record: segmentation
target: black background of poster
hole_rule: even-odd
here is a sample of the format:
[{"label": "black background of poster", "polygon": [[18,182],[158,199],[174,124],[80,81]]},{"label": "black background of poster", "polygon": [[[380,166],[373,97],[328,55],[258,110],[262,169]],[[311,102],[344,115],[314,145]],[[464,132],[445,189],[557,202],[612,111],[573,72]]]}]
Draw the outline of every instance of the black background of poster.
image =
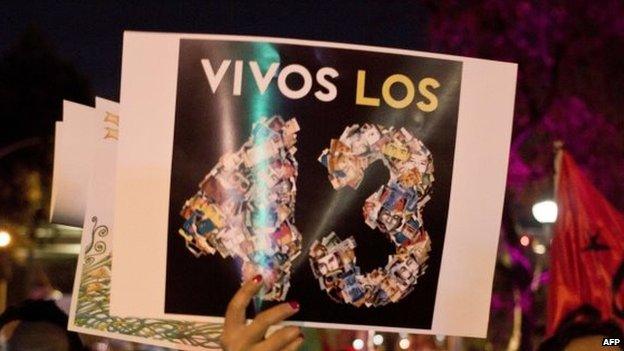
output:
[{"label": "black background of poster", "polygon": [[[240,269],[232,258],[224,259],[218,254],[196,258],[185,248],[183,239],[176,233],[184,221],[179,212],[186,199],[196,193],[198,184],[225,152],[238,150],[248,137],[255,117],[279,114],[285,118],[296,117],[301,127],[298,137],[296,158],[299,164],[295,224],[303,236],[302,254],[295,262],[291,278],[291,288],[286,299],[299,301],[302,309],[290,320],[331,323],[430,329],[434,307],[447,218],[456,132],[462,62],[354,50],[279,44],[196,40],[181,40],[178,79],[170,196],[165,312],[177,314],[223,316],[227,303],[240,285]],[[334,231],[343,239],[351,235],[355,236],[357,261],[364,273],[387,263],[387,256],[394,253],[394,245],[381,233],[368,227],[364,222],[361,209],[366,198],[389,180],[389,173],[380,161],[370,166],[359,188],[334,190],[327,178],[327,170],[316,160],[332,138],[339,138],[346,126],[371,122],[387,126],[404,127],[424,142],[433,154],[435,173],[432,198],[424,209],[424,224],[433,241],[425,275],[420,278],[413,292],[397,303],[375,308],[357,307],[333,302],[319,286],[310,269],[307,252],[313,240]],[[329,103],[316,100],[313,93],[321,87],[315,82],[310,93],[301,99],[292,100],[280,94],[275,77],[266,93],[261,96],[246,63],[252,60],[258,61],[264,74],[267,66],[263,62],[280,62],[280,69],[294,63],[303,65],[314,75],[320,67],[331,66],[341,74],[332,80],[338,88],[338,97]],[[381,97],[381,86],[386,77],[399,72],[411,78],[416,86],[423,77],[434,77],[442,86],[434,91],[440,102],[437,110],[424,114],[415,106],[420,97],[417,91],[415,102],[403,109],[392,109],[382,101],[380,107],[361,106],[355,105],[356,75],[359,69],[366,70],[366,96]],[[215,71],[222,60],[244,60],[243,87],[241,97],[232,95],[233,62],[216,92],[211,91],[201,63],[204,58],[210,59]],[[398,98],[406,93],[398,83],[391,92]],[[301,81],[288,79],[288,85],[294,88],[301,86]],[[270,307],[275,303],[265,302],[258,309]],[[256,311],[251,307],[248,312],[251,318]]]}]

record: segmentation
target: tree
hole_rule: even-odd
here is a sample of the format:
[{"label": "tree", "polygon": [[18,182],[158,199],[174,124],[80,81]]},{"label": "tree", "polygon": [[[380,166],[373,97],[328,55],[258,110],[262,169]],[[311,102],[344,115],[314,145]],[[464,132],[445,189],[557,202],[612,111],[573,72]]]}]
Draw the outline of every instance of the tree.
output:
[{"label": "tree", "polygon": [[[538,199],[553,192],[553,141],[560,140],[606,197],[618,208],[624,209],[624,121],[622,113],[624,109],[624,21],[621,15],[624,11],[624,3],[617,0],[594,1],[588,0],[567,1],[505,0],[461,1],[428,1],[430,13],[429,34],[430,50],[460,55],[514,62],[518,63],[518,80],[508,180],[508,194],[504,217],[518,223],[530,220],[530,207]],[[534,313],[535,292],[529,289],[532,281],[541,281],[541,276],[533,277],[533,261],[518,244],[514,223],[505,220],[502,239],[502,256],[497,267],[498,282],[505,278],[504,286],[495,283],[494,308],[507,305],[499,297],[519,293],[522,312],[522,333],[519,349],[533,349],[532,333],[537,319]],[[501,325],[499,320],[491,325]]]},{"label": "tree", "polygon": [[[552,175],[552,142],[560,138],[578,162],[617,208],[624,209],[624,165],[621,161],[624,151],[624,100],[624,59],[624,22],[621,15],[624,11],[624,2],[613,0],[597,2],[588,0],[568,1],[552,1],[524,0],[518,1],[486,0],[465,2],[459,1],[429,2],[431,13],[429,29],[431,49],[448,53],[514,62],[518,62],[518,82],[513,134],[513,143],[509,173],[509,185],[516,195],[516,201],[526,198],[534,201],[534,195],[523,194],[536,183]],[[535,193],[543,193],[545,189],[539,188]]]},{"label": "tree", "polygon": [[62,117],[62,100],[66,99],[81,103],[92,104],[93,98],[88,81],[70,64],[61,59],[37,28],[29,27],[6,54],[0,60],[0,115],[2,119],[2,126],[0,136],[0,171],[4,175],[0,180],[0,226],[11,227],[18,231],[25,231],[39,221],[46,220],[49,206],[51,177],[54,123]]}]

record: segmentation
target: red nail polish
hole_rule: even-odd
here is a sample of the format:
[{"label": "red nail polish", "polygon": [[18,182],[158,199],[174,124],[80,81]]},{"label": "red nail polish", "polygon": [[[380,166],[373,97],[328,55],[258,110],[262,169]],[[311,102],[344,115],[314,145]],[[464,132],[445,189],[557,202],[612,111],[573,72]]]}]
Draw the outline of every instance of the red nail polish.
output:
[{"label": "red nail polish", "polygon": [[261,282],[263,278],[262,275],[256,275],[253,279],[252,281],[256,284],[260,283]]},{"label": "red nail polish", "polygon": [[294,311],[295,310],[299,310],[300,306],[298,302],[296,301],[289,301],[288,303]]}]

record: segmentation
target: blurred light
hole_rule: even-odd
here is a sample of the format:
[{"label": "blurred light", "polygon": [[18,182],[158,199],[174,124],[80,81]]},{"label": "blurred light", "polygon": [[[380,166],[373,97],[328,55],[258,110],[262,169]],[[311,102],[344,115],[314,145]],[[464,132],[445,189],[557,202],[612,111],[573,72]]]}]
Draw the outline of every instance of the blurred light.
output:
[{"label": "blurred light", "polygon": [[382,345],[384,341],[384,339],[382,335],[380,334],[375,334],[373,337],[373,344],[377,346]]},{"label": "blurred light", "polygon": [[55,289],[49,294],[48,299],[55,300],[60,300],[63,296],[62,292],[58,290]]},{"label": "blurred light", "polygon": [[56,255],[62,255],[77,256],[80,252],[81,248],[80,243],[70,244],[60,244],[49,244],[38,247],[34,249],[34,253],[35,257],[39,258],[46,257],[50,257]]},{"label": "blurred light", "polygon": [[520,244],[525,247],[527,247],[530,243],[530,237],[527,235],[523,235],[520,239]]},{"label": "blurred light", "polygon": [[364,344],[365,345],[363,340],[358,338],[353,341],[352,345],[355,350],[362,350],[364,348]]},{"label": "blurred light", "polygon": [[108,343],[103,341],[99,341],[94,344],[94,349],[97,351],[108,351],[109,349],[109,345]]},{"label": "blurred light", "polygon": [[437,341],[437,342],[441,343],[445,341],[446,337],[443,335],[436,335],[435,338]]},{"label": "blurred light", "polygon": [[539,243],[535,245],[534,244],[533,250],[536,254],[540,254],[540,255],[545,253],[546,252],[546,248],[543,244]]},{"label": "blurred light", "polygon": [[0,231],[0,247],[6,247],[10,244],[12,239],[10,233],[9,233],[6,231]]},{"label": "blurred light", "polygon": [[541,223],[553,223],[557,220],[558,209],[557,205],[554,201],[550,200],[545,200],[547,201],[542,201],[537,203],[533,205],[532,209],[532,213],[536,220]]},{"label": "blurred light", "polygon": [[399,342],[399,347],[404,350],[408,349],[410,346],[410,342],[408,338],[402,338]]}]

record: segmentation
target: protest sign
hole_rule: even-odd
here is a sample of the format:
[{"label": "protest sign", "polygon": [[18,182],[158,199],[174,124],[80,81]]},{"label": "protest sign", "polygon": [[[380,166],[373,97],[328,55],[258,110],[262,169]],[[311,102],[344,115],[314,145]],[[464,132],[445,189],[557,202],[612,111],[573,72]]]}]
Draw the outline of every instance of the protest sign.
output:
[{"label": "protest sign", "polygon": [[[121,318],[110,313],[110,292],[113,250],[112,241],[115,231],[112,224],[113,218],[114,194],[111,190],[114,186],[115,179],[119,116],[117,103],[104,99],[96,98],[96,108],[70,103],[64,105],[64,127],[81,129],[95,131],[88,135],[91,139],[79,139],[85,143],[94,146],[91,150],[92,168],[83,170],[87,175],[84,188],[85,195],[84,222],[82,238],[69,314],[68,329],[76,332],[185,350],[216,349],[221,329],[221,323],[210,323],[188,322],[176,320],[135,318]],[[63,181],[70,182],[84,178],[81,174],[69,172],[55,167],[55,176],[69,176]],[[75,125],[67,118],[70,114],[76,119],[84,119],[89,121],[89,128],[79,124]],[[55,149],[69,142],[58,134],[55,140]],[[67,164],[62,162],[61,168]]]},{"label": "protest sign", "polygon": [[111,311],[114,315],[201,321],[221,321],[227,303],[242,281],[261,273],[266,284],[249,316],[285,300],[297,300],[303,308],[287,323],[316,327],[387,330],[485,337],[505,184],[514,97],[516,68],[514,64],[396,49],[276,38],[127,32],[124,38],[121,96],[121,116],[114,213],[114,269],[112,273]]}]

